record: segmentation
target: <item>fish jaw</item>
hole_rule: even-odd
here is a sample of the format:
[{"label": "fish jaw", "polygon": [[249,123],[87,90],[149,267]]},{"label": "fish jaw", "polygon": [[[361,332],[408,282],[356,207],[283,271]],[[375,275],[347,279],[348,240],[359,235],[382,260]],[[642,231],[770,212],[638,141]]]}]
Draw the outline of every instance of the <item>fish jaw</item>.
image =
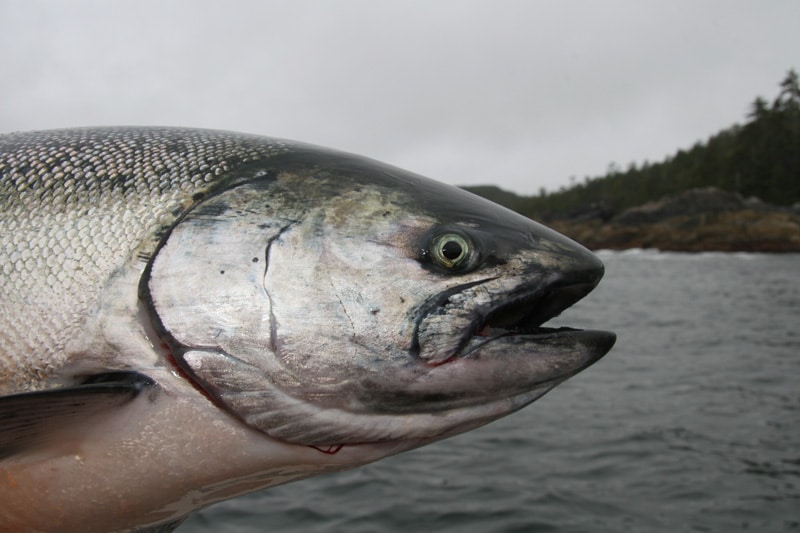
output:
[{"label": "fish jaw", "polygon": [[[305,402],[291,402],[299,422],[283,419],[277,425],[272,414],[259,413],[252,419],[255,425],[262,424],[278,438],[293,442],[314,442],[319,445],[400,440],[408,438],[435,440],[465,432],[517,411],[544,395],[561,383],[595,363],[611,349],[617,337],[611,332],[564,328],[552,329],[540,326],[589,293],[599,281],[603,271],[600,262],[593,258],[588,262],[570,260],[566,271],[554,272],[552,264],[546,268],[548,274],[537,281],[530,281],[529,273],[520,279],[492,278],[469,284],[461,291],[444,291],[448,298],[437,298],[441,305],[435,309],[427,302],[416,309],[425,309],[425,314],[418,313],[417,338],[427,318],[434,316],[438,321],[425,325],[428,332],[424,340],[415,340],[402,364],[397,360],[383,361],[362,376],[337,387],[337,394],[348,400],[329,410],[306,409]],[[329,398],[329,391],[318,387],[301,389],[292,394],[293,398]]]},{"label": "fish jaw", "polygon": [[604,272],[603,264],[587,251],[575,247],[579,254],[572,256],[550,251],[533,250],[522,253],[494,271],[494,275],[455,286],[434,296],[421,307],[415,318],[416,323],[414,349],[419,358],[431,364],[439,364],[470,352],[480,351],[479,347],[485,340],[523,335],[532,340],[544,322],[556,316],[592,291],[599,282]]}]

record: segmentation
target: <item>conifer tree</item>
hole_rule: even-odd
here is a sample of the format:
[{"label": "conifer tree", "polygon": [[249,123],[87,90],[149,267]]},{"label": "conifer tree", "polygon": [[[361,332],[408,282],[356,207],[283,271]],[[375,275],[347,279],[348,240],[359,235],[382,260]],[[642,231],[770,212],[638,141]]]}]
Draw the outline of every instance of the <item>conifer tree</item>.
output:
[{"label": "conifer tree", "polygon": [[604,205],[613,213],[689,189],[711,186],[738,193],[745,197],[755,196],[767,202],[780,205],[790,205],[800,202],[800,82],[797,71],[791,69],[780,83],[779,92],[771,104],[760,95],[750,104],[745,125],[735,125],[688,149],[682,149],[660,163],[644,164],[638,167],[633,163],[624,171],[617,163],[610,163],[605,176],[573,182],[573,186],[548,194],[541,189],[539,196],[520,198],[511,193],[494,194],[494,199],[533,218],[548,220],[583,211],[592,205]]}]

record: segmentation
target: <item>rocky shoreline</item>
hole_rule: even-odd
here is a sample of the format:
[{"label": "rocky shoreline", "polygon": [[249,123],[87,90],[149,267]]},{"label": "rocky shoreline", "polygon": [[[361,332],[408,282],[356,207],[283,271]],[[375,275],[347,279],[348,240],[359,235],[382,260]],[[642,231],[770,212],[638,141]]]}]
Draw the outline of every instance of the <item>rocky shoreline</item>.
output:
[{"label": "rocky shoreline", "polygon": [[548,225],[592,249],[611,249],[616,250],[636,248],[691,252],[710,251],[743,252],[800,252],[800,209],[780,207],[766,204],[756,199],[745,199],[736,194],[711,188],[692,190],[624,211],[614,216],[608,216],[605,210],[596,207],[571,217],[547,221]]}]

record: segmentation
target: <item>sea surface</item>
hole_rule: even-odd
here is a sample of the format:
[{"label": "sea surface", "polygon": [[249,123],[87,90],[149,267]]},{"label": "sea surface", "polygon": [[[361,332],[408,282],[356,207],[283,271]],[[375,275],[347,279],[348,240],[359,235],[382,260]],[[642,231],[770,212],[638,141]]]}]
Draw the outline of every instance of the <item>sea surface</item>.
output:
[{"label": "sea surface", "polygon": [[384,532],[407,531],[480,532],[551,532],[800,531],[800,255],[723,254],[719,253],[686,254],[630,251],[598,253],[606,265],[606,276],[594,293],[551,323],[617,331],[617,345],[605,358],[521,411],[478,430],[348,472],[308,479],[215,505],[189,518],[178,532]]}]

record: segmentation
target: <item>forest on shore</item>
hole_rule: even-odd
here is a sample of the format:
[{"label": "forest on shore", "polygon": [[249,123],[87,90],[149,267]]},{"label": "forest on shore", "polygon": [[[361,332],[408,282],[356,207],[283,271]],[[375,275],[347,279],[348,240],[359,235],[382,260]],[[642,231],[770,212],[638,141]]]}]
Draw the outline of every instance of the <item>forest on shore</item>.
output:
[{"label": "forest on shore", "polygon": [[647,247],[676,250],[800,251],[800,85],[796,70],[790,70],[780,84],[777,96],[771,102],[760,96],[752,102],[744,124],[736,124],[657,163],[630,164],[625,171],[611,164],[607,173],[554,192],[541,191],[536,196],[520,196],[493,186],[470,186],[465,189],[503,205],[533,219],[544,222],[593,248],[614,248]]}]

